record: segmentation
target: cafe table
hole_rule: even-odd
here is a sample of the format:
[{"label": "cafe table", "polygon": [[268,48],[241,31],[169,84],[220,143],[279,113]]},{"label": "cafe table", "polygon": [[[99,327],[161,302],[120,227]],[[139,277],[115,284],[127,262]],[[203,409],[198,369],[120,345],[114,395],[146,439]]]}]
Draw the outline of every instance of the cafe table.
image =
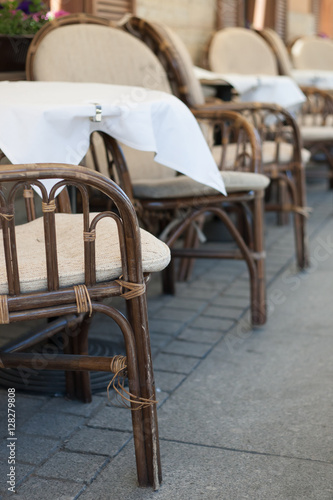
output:
[{"label": "cafe table", "polygon": [[311,70],[291,69],[291,75],[298,85],[303,86],[312,86],[322,90],[333,90],[333,71],[317,70]]},{"label": "cafe table", "polygon": [[307,99],[295,81],[291,78],[287,76],[269,75],[260,75],[226,74],[212,72],[195,66],[194,70],[197,77],[202,85],[210,87],[219,88],[231,87],[237,95],[241,102],[254,102],[271,103],[279,105],[292,112],[297,110]]},{"label": "cafe table", "polygon": [[79,164],[88,150],[90,134],[95,131],[105,132],[122,143],[135,149],[155,152],[155,160],[221,192],[226,195],[223,181],[208,146],[194,117],[187,107],[175,97],[163,92],[134,87],[104,84],[65,82],[0,82],[0,149],[12,163],[54,163]]}]

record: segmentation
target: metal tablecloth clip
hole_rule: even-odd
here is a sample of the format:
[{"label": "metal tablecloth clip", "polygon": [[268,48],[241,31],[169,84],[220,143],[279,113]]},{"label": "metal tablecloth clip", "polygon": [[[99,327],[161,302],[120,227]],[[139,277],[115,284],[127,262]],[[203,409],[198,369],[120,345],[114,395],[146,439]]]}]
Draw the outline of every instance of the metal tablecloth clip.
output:
[{"label": "metal tablecloth clip", "polygon": [[100,104],[94,103],[93,103],[95,106],[95,115],[94,117],[90,117],[90,120],[94,122],[101,122],[102,118],[102,106]]}]

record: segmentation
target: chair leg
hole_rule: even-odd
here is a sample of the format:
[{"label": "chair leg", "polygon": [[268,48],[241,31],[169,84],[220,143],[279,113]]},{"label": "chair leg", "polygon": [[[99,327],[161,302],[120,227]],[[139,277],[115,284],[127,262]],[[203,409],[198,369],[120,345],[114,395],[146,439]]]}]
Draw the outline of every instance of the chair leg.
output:
[{"label": "chair leg", "polygon": [[326,149],[327,151],[326,156],[328,163],[329,166],[328,167],[329,173],[328,171],[329,183],[329,189],[332,190],[333,188],[333,156],[330,148],[328,146]]},{"label": "chair leg", "polygon": [[225,224],[241,252],[249,270],[250,288],[250,297],[251,319],[253,326],[259,326],[265,324],[267,318],[266,313],[266,294],[265,271],[264,233],[263,229],[264,225],[264,204],[263,199],[264,195],[264,191],[256,191],[253,203],[253,209],[252,214],[253,220],[252,224],[253,228],[253,249],[249,248],[236,227],[235,227],[227,215],[222,212],[220,218]]},{"label": "chair leg", "polygon": [[[181,258],[179,263],[178,278],[177,276],[178,281],[183,282],[187,281],[190,277],[193,269],[194,263],[194,259],[186,258]],[[185,236],[184,243],[184,248],[197,248],[199,245],[199,239],[195,229],[192,224],[188,229]]]},{"label": "chair leg", "polygon": [[[124,315],[114,308],[102,303],[93,303],[94,311],[105,314],[117,323],[124,336],[126,351],[129,392],[137,398],[141,397],[155,401],[155,396],[147,317],[147,307],[145,294],[127,301],[128,320]],[[140,408],[132,401],[132,420],[138,482],[140,487],[152,486],[157,490],[161,481],[161,472],[157,423],[156,403],[145,409]]]},{"label": "chair leg", "polygon": [[[136,342],[138,365],[140,384],[140,394],[143,398],[155,400],[155,388],[151,355],[147,313],[146,294],[127,301],[127,309],[128,317],[132,326]],[[162,480],[159,444],[158,432],[157,413],[156,404],[154,404],[142,409],[144,436],[146,457],[147,475],[147,484],[143,480],[140,485],[145,486],[152,485],[156,491]]]},{"label": "chair leg", "polygon": [[169,295],[175,295],[176,291],[175,284],[175,276],[174,261],[172,258],[169,264],[162,272],[162,285],[163,293]]},{"label": "chair leg", "polygon": [[281,210],[278,212],[277,217],[277,224],[280,226],[287,225],[289,222],[289,213],[284,211],[283,208],[286,204],[289,204],[288,189],[286,184],[283,180],[279,180],[277,184],[277,189],[278,203],[281,207]]},{"label": "chair leg", "polygon": [[[307,219],[305,214],[294,212],[294,221],[295,233],[296,247],[297,263],[300,270],[306,269],[309,265],[309,255],[307,233]],[[306,197],[305,174],[304,166],[300,163],[295,165],[293,177],[294,177],[294,184],[296,188],[296,198],[295,202],[297,207],[304,208],[306,207]]]},{"label": "chair leg", "polygon": [[253,241],[254,255],[257,271],[257,282],[255,304],[252,304],[252,311],[253,323],[257,325],[261,325],[265,323],[267,318],[266,303],[266,290],[265,267],[265,258],[266,260],[264,242],[264,209],[263,192],[256,192],[253,204]]},{"label": "chair leg", "polygon": [[[90,403],[92,399],[89,371],[81,372],[77,371],[75,372],[66,372],[66,390],[67,396],[71,399],[78,399],[86,403]],[[91,322],[91,318],[86,315],[81,324],[73,331],[65,334],[64,349],[64,354],[73,354],[88,355],[88,335]]]}]

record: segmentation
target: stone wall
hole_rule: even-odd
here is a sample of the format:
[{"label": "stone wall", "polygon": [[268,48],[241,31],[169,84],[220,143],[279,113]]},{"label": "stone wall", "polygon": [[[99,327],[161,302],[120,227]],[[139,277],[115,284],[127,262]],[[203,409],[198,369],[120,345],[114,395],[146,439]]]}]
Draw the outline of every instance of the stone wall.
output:
[{"label": "stone wall", "polygon": [[170,0],[163,2],[160,0],[137,0],[137,15],[148,20],[162,22],[174,30],[182,39],[189,50],[195,64],[200,64],[204,48],[216,26],[216,0]]}]

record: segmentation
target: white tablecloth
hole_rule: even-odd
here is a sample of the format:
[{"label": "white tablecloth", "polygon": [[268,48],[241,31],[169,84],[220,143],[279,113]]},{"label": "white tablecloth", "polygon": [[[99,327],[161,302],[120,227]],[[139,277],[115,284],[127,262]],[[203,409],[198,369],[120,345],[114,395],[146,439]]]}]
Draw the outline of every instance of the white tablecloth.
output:
[{"label": "white tablecloth", "polygon": [[285,76],[251,75],[231,74],[221,74],[208,71],[201,68],[195,67],[194,69],[197,78],[204,84],[219,85],[224,85],[229,84],[236,90],[242,102],[264,102],[277,104],[289,110],[294,110],[306,100],[306,97],[292,78]]},{"label": "white tablecloth", "polygon": [[[90,134],[96,130],[104,131],[125,144],[136,149],[156,152],[155,160],[191,177],[197,181],[212,187],[225,194],[224,185],[212,155],[197,123],[190,111],[182,102],[173,96],[159,91],[150,91],[136,87],[117,86],[104,84],[49,82],[0,82],[0,148],[12,163],[41,163],[46,162],[76,164],[80,162],[88,150]],[[98,122],[91,121],[88,117],[95,117],[96,102],[102,109],[102,120]]]},{"label": "white tablecloth", "polygon": [[298,85],[307,86],[313,86],[320,89],[325,90],[333,90],[333,71],[315,70],[308,70],[292,69],[292,77],[294,78]]}]

